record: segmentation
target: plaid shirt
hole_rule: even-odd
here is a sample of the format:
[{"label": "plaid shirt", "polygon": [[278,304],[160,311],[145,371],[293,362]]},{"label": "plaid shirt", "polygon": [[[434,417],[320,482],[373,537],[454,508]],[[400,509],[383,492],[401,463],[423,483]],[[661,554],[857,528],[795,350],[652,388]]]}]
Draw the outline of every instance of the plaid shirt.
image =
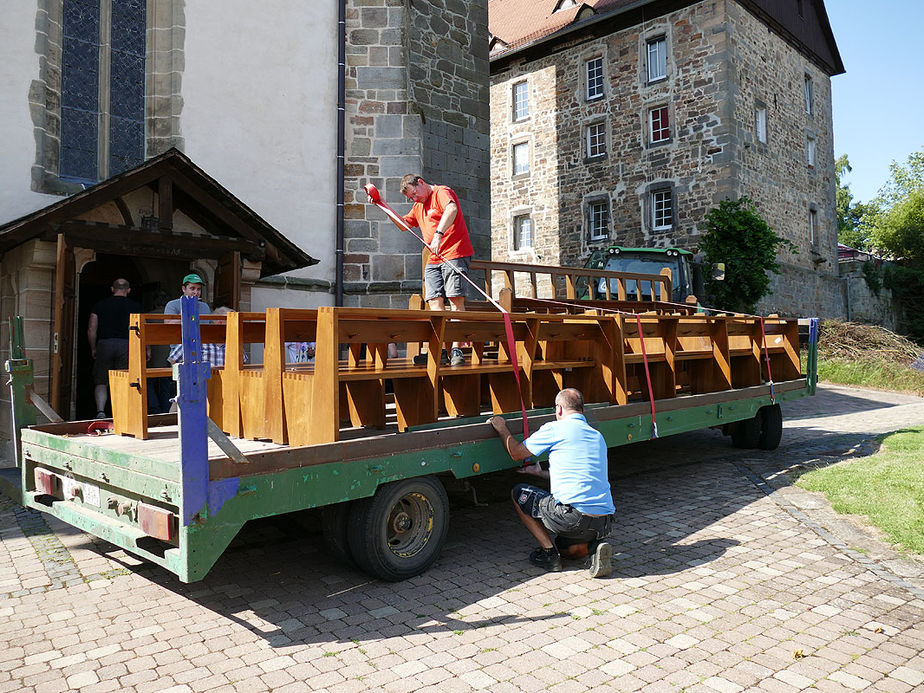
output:
[{"label": "plaid shirt", "polygon": [[[225,360],[225,345],[216,343],[205,343],[200,345],[201,350],[200,361],[205,361],[209,362],[211,367],[216,368],[220,368],[224,366]],[[179,363],[183,361],[183,351],[182,344],[174,345],[168,357],[169,363]]]}]

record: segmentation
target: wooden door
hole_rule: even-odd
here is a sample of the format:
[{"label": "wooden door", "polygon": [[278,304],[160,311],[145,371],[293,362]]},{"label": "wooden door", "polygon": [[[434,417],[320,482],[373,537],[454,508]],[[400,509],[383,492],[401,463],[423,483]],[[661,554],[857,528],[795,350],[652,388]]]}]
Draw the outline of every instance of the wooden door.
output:
[{"label": "wooden door", "polygon": [[227,254],[221,258],[216,272],[214,298],[212,306],[213,310],[222,306],[228,307],[235,311],[239,310],[241,273],[241,261],[240,252],[234,251]]},{"label": "wooden door", "polygon": [[55,285],[54,321],[51,346],[51,406],[65,418],[70,418],[72,398],[72,390],[76,301],[76,266],[73,248],[68,245],[63,234],[58,234]]}]

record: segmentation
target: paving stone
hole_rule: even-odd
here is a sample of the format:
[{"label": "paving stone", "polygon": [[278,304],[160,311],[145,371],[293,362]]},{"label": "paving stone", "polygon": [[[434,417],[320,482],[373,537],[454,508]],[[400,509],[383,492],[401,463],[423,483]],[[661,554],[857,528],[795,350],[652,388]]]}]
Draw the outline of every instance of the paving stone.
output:
[{"label": "paving stone", "polygon": [[569,564],[562,574],[540,574],[524,561],[525,536],[504,495],[516,478],[475,479],[479,498],[498,497],[485,507],[456,502],[448,542],[437,564],[426,574],[403,583],[379,584],[326,558],[317,535],[298,533],[281,521],[241,532],[242,550],[233,545],[201,584],[182,585],[166,573],[101,544],[51,518],[0,501],[0,616],[14,633],[0,632],[0,690],[136,690],[221,691],[306,690],[348,693],[361,690],[518,691],[652,690],[729,691],[861,690],[911,691],[924,685],[924,578],[870,538],[841,535],[843,521],[815,496],[790,485],[788,470],[857,456],[823,452],[860,449],[872,435],[906,426],[924,417],[921,399],[822,388],[819,398],[788,403],[783,443],[777,451],[737,451],[716,431],[697,432],[618,450],[612,484],[620,514],[612,578],[588,581],[580,564]]}]

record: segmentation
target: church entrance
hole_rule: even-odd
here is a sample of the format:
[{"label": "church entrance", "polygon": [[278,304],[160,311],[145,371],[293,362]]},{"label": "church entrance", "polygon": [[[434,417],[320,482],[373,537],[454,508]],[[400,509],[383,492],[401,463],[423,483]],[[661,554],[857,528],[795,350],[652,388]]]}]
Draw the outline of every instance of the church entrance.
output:
[{"label": "church entrance", "polygon": [[[97,302],[111,295],[111,286],[114,280],[120,278],[128,280],[131,286],[130,298],[141,304],[144,312],[162,312],[165,302],[180,295],[181,278],[190,271],[189,262],[96,253],[95,259],[82,267],[78,280],[75,334],[75,359],[72,416],[77,419],[91,419],[96,413],[93,392],[94,386],[92,374],[93,362],[87,336],[88,321],[94,306]],[[111,402],[107,406],[107,415],[111,414]]]}]

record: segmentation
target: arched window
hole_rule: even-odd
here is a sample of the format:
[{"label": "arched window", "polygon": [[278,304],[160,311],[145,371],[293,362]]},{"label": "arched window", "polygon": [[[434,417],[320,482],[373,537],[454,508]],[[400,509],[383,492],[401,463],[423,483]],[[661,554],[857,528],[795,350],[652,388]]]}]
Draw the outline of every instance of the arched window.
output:
[{"label": "arched window", "polygon": [[91,183],[116,175],[143,162],[145,140],[144,115],[147,0],[63,0],[62,33],[61,116],[59,173],[62,179]]}]

